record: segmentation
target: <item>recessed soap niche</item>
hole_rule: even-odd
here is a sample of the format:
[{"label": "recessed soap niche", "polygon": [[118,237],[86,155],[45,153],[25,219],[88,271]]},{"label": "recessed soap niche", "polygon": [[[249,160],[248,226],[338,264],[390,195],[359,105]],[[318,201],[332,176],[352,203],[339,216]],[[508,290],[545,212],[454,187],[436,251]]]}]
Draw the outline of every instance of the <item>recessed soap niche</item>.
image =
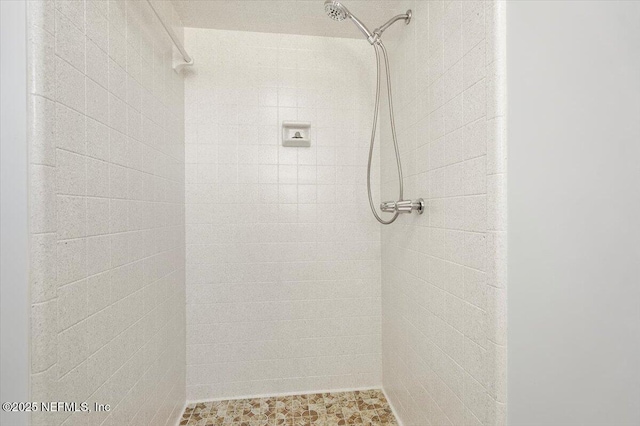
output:
[{"label": "recessed soap niche", "polygon": [[309,147],[311,143],[310,136],[310,131],[311,123],[307,122],[303,122],[283,121],[282,126],[282,145],[286,147]]}]

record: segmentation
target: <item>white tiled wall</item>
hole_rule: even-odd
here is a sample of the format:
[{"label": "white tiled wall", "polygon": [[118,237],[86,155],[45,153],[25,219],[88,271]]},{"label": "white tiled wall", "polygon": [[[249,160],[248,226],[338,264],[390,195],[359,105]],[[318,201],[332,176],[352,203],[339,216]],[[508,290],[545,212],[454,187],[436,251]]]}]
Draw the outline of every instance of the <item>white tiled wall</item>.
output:
[{"label": "white tiled wall", "polygon": [[[110,413],[33,413],[33,425],[74,425],[175,424],[185,402],[184,181],[184,144],[183,79],[171,70],[171,44],[146,2],[85,0],[51,1],[30,0],[29,4],[30,72],[30,271],[32,306],[31,397],[33,401],[97,402],[112,405]],[[178,21],[169,2],[156,2],[166,20]]]},{"label": "white tiled wall", "polygon": [[[505,312],[506,306],[505,209],[504,68],[504,3],[500,1],[407,1],[398,3],[398,13],[413,8],[412,25],[394,27],[385,34],[391,55],[399,138],[405,175],[405,198],[425,197],[428,207],[423,216],[404,217],[382,231],[383,375],[384,388],[405,425],[505,425],[506,345]],[[396,193],[395,168],[391,144],[385,142],[381,161],[385,198],[393,199]],[[389,129],[383,129],[383,140],[389,140]]]},{"label": "white tiled wall", "polygon": [[[380,228],[368,211],[365,182],[374,81],[373,52],[364,40],[210,30],[186,29],[187,47],[198,60],[186,80],[187,363],[187,395],[189,400],[380,386]],[[285,120],[311,121],[312,141],[310,148],[281,148],[281,122]]]}]

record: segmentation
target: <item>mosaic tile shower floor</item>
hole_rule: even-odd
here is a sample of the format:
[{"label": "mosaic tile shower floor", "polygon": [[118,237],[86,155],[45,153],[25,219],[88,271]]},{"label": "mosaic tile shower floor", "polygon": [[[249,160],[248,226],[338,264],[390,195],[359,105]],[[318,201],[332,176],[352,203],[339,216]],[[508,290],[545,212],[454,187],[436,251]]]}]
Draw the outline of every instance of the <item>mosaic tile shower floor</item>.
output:
[{"label": "mosaic tile shower floor", "polygon": [[314,394],[237,400],[219,401],[190,404],[185,410],[180,425],[195,426],[339,426],[345,425],[388,426],[397,426],[398,424],[381,390],[375,390]]}]

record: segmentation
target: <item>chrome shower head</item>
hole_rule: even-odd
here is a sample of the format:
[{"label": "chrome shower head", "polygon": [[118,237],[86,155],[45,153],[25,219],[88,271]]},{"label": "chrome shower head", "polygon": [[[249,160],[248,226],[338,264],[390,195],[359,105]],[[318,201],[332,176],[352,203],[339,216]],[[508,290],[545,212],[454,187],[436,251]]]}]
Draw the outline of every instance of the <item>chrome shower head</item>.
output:
[{"label": "chrome shower head", "polygon": [[348,18],[354,23],[372,45],[380,41],[380,37],[385,30],[394,23],[399,20],[404,20],[407,25],[410,21],[412,16],[412,11],[408,9],[407,13],[395,16],[373,32],[369,31],[367,27],[343,5],[339,1],[333,0],[325,0],[324,5],[326,14],[332,19],[336,21],[342,21]]},{"label": "chrome shower head", "polygon": [[325,11],[330,18],[337,21],[342,21],[349,17],[353,22],[360,30],[371,44],[375,43],[375,39],[373,35],[362,22],[351,13],[349,11],[346,7],[339,2],[334,0],[326,0],[324,4],[325,6]]},{"label": "chrome shower head", "polygon": [[324,4],[325,11],[330,18],[337,21],[342,21],[348,17],[349,13],[347,9],[343,5],[337,1],[331,0],[326,0]]}]

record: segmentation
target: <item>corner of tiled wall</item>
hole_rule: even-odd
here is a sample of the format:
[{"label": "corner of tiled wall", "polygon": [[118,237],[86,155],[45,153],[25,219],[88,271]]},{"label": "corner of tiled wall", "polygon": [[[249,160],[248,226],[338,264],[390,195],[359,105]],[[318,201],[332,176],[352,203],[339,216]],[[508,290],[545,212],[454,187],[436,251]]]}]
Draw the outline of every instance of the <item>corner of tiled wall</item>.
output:
[{"label": "corner of tiled wall", "polygon": [[[32,425],[111,424],[175,424],[185,404],[184,180],[183,81],[171,68],[171,45],[144,2],[84,0],[29,0],[28,5],[29,67],[29,172],[31,332],[31,400],[40,401],[95,402],[112,405],[109,413],[32,413]],[[169,2],[159,2],[164,14],[177,24]]]},{"label": "corner of tiled wall", "polygon": [[494,403],[490,404],[487,422],[491,425],[507,425],[507,236],[507,202],[506,198],[507,168],[506,114],[507,106],[506,57],[506,0],[492,0],[486,3],[487,99],[487,226],[488,233],[487,246],[487,259],[488,309],[488,335],[487,372],[489,379],[488,392]]},{"label": "corner of tiled wall", "polygon": [[[423,197],[428,203],[423,216],[402,218],[399,223],[383,229],[382,277],[383,299],[383,386],[403,425],[505,425],[506,421],[506,161],[505,1],[501,0],[480,1],[405,1],[397,6],[398,13],[410,8],[414,12],[411,26],[388,31],[396,109],[407,198]],[[392,199],[397,191],[391,143],[382,150],[382,188],[386,198]],[[390,138],[388,125],[383,127],[383,145]]]}]

